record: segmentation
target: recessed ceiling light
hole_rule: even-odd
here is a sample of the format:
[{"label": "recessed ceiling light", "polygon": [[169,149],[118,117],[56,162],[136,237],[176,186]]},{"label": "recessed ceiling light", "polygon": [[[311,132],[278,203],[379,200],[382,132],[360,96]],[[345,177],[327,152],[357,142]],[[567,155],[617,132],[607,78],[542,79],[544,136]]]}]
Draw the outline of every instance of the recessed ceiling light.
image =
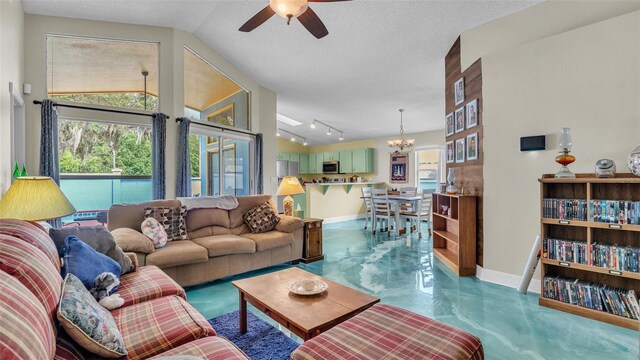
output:
[{"label": "recessed ceiling light", "polygon": [[289,117],[283,115],[278,113],[277,116],[277,121],[284,123],[291,126],[298,126],[302,124],[302,123]]}]

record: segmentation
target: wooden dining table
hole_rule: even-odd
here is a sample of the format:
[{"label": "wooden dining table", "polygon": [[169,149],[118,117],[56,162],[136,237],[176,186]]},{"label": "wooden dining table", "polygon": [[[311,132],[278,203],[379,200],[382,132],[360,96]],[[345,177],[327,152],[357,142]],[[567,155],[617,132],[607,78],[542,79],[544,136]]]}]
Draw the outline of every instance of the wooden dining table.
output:
[{"label": "wooden dining table", "polygon": [[[387,195],[387,199],[391,205],[391,207],[394,212],[394,216],[397,229],[397,234],[402,235],[406,234],[406,224],[400,220],[400,209],[402,204],[410,203],[414,208],[418,201],[422,199],[422,195],[407,196],[409,195]],[[373,221],[374,227],[376,222],[375,215],[375,210],[373,213]],[[364,199],[363,195],[360,198]]]}]

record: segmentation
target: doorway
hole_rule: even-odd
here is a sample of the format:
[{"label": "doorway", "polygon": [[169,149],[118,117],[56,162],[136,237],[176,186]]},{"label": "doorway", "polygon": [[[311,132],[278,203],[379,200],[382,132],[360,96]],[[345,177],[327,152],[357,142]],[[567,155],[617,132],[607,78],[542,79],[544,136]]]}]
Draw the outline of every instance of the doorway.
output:
[{"label": "doorway", "polygon": [[415,153],[416,165],[416,184],[419,193],[425,190],[431,190],[436,191],[440,182],[443,182],[443,166],[444,162],[442,157],[443,149],[439,147],[430,147],[428,148],[416,149]]}]

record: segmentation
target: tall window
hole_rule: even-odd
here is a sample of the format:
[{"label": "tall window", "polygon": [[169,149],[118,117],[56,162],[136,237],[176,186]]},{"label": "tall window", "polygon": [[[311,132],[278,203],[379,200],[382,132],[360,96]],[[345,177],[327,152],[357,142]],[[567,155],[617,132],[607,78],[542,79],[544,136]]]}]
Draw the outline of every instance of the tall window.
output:
[{"label": "tall window", "polygon": [[47,96],[53,99],[131,109],[154,111],[158,110],[158,98],[159,78],[158,74],[159,54],[158,44],[154,43],[99,39],[53,35],[47,35]]},{"label": "tall window", "polygon": [[[252,159],[253,139],[241,135],[233,136],[195,125],[192,128],[190,138],[192,178],[192,190],[194,196],[245,195],[253,193],[252,171],[253,157]],[[246,129],[250,129],[249,112],[249,93],[202,58],[186,47],[184,53],[185,66],[184,71],[185,76],[184,87],[185,116],[197,121],[213,123],[227,127]]]}]

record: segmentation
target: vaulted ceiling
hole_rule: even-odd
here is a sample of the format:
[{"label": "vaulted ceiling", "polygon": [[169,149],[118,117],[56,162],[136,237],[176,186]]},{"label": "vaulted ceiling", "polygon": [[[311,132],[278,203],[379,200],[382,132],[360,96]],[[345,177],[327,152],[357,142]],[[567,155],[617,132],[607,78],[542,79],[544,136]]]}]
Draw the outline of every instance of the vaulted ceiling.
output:
[{"label": "vaulted ceiling", "polygon": [[338,142],[337,138],[324,135],[325,131],[313,130],[307,125],[315,118],[343,131],[346,140],[396,135],[399,127],[398,108],[405,108],[405,132],[417,132],[443,128],[444,98],[444,56],[459,34],[474,27],[534,5],[540,1],[489,0],[485,1],[435,1],[361,0],[333,3],[310,3],[329,31],[329,35],[320,40],[314,39],[296,19],[287,27],[285,19],[275,16],[249,34],[237,30],[243,23],[268,4],[267,0],[245,1],[187,0],[74,1],[66,0],[22,0],[26,13],[172,27],[192,32],[257,82],[278,93],[278,112],[304,124],[296,127],[280,124],[284,128],[309,138],[311,144]]}]

